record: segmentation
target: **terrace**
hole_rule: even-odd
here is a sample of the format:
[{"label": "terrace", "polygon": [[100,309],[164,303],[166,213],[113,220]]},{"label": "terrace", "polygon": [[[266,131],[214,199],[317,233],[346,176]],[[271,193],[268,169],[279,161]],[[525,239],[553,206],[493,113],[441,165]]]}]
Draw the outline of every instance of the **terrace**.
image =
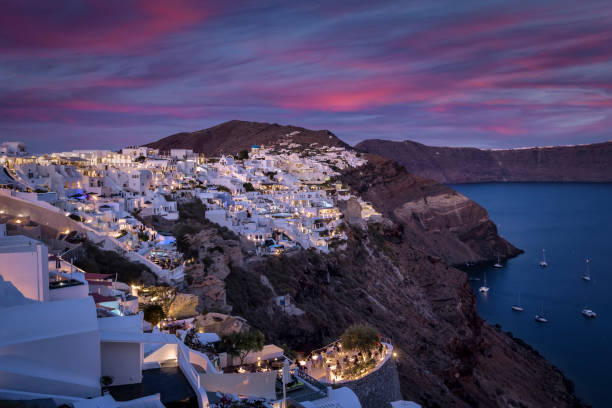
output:
[{"label": "terrace", "polygon": [[[305,371],[295,367],[290,369],[290,379],[286,386],[287,398],[297,402],[309,401],[319,399],[326,396],[327,386],[309,375]],[[275,388],[277,400],[281,400],[283,396],[282,381],[282,371],[285,358],[283,355],[281,358],[274,358],[262,360],[257,360],[256,363],[237,366],[226,367],[224,371],[243,374],[248,373],[277,371],[277,378]]]},{"label": "terrace", "polygon": [[198,402],[197,397],[187,379],[182,372],[178,364],[167,364],[160,368],[144,370],[142,373],[142,382],[135,384],[113,386],[109,387],[110,393],[116,401],[127,401],[158,393],[160,394],[161,402],[166,406],[198,407]]},{"label": "terrace", "polygon": [[393,354],[393,348],[389,340],[383,338],[377,346],[365,352],[344,349],[340,339],[320,349],[312,351],[308,358],[299,362],[301,368],[311,376],[318,381],[329,384],[339,384],[356,380],[365,377],[380,368]]},{"label": "terrace", "polygon": [[70,287],[75,286],[84,285],[84,283],[80,281],[73,279],[61,279],[63,280],[50,281],[49,284],[49,289],[57,289]]}]

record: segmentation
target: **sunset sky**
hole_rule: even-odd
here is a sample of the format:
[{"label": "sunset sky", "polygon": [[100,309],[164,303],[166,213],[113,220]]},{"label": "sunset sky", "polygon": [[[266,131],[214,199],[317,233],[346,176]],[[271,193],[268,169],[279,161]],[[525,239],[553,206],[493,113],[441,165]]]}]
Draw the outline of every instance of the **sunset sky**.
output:
[{"label": "sunset sky", "polygon": [[130,144],[141,144],[181,131],[193,131],[234,119],[291,124],[314,129],[329,129],[351,145],[366,138],[409,139],[435,145],[498,147],[584,143],[609,140],[612,121],[612,6],[609,1],[375,1],[314,2],[258,1],[65,0],[3,1],[0,18],[0,140],[24,140],[32,152],[84,148],[118,148]]}]

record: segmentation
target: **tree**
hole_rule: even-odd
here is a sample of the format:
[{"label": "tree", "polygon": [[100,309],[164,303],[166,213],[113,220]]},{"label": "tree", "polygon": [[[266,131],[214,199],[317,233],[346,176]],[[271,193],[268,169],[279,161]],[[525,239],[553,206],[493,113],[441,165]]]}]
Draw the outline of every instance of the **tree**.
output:
[{"label": "tree", "polygon": [[289,347],[286,343],[283,343],[281,346],[282,350],[283,348],[283,353],[287,358],[291,360],[295,360],[296,356],[297,356],[297,352]]},{"label": "tree", "polygon": [[236,155],[236,159],[239,160],[244,160],[248,158],[249,156],[248,151],[246,150],[242,150]]},{"label": "tree", "polygon": [[340,338],[344,349],[359,351],[365,353],[366,353],[376,347],[379,342],[379,336],[377,330],[365,324],[357,324],[349,326]]},{"label": "tree", "polygon": [[165,314],[162,306],[158,304],[150,304],[145,306],[143,310],[144,314],[144,320],[145,320],[155,326],[165,317]]},{"label": "tree", "polygon": [[220,345],[223,350],[233,357],[238,357],[240,360],[240,365],[243,365],[246,358],[251,351],[262,351],[264,344],[264,334],[260,331],[249,331],[247,332],[243,332],[231,333],[222,337]]},{"label": "tree", "polygon": [[104,394],[104,390],[106,390],[111,386],[114,381],[114,377],[106,375],[100,377],[100,385],[102,386],[103,396]]},{"label": "tree", "polygon": [[251,182],[247,182],[242,184],[246,192],[251,192],[255,191],[255,189]]}]

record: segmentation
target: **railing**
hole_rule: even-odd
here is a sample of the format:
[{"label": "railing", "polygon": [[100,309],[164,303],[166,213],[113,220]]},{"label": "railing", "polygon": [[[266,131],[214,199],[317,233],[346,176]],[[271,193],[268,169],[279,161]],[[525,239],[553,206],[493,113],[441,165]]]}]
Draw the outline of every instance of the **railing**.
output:
[{"label": "railing", "polygon": [[64,260],[71,260],[70,262],[79,260],[82,257],[86,256],[86,252],[85,249],[81,243],[80,245],[70,249],[66,251],[60,255],[60,258]]},{"label": "railing", "polygon": [[393,344],[392,340],[390,338],[386,337],[381,337],[380,340],[380,342],[385,343],[391,345]]},{"label": "railing", "polygon": [[295,370],[292,370],[295,375],[306,381],[313,386],[317,388],[322,392],[325,394],[327,389],[327,386],[323,384],[302,370],[298,369],[293,369]]},{"label": "railing", "polygon": [[190,361],[189,354],[186,354],[185,350],[189,350],[186,346],[181,343],[177,343],[177,360],[180,368],[183,373],[194,390],[196,394],[198,402],[198,406],[201,408],[208,408],[209,406],[208,398],[205,390],[202,386],[200,380],[200,375]]},{"label": "railing", "polygon": [[217,374],[217,371],[210,360],[206,355],[195,350],[189,349],[189,359],[192,364],[194,363],[199,365],[208,373],[213,374]]},{"label": "railing", "polygon": [[328,349],[328,348],[333,346],[340,342],[340,340],[336,340],[331,343],[325,346],[318,349],[312,350],[309,355],[309,357],[311,357],[315,354],[318,354],[322,352],[326,352]]}]

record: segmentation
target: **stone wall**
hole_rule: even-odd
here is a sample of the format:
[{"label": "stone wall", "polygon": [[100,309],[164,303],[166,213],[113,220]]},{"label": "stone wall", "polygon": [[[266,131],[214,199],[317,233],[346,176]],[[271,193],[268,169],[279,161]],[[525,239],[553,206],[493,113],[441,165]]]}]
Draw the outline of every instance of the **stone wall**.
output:
[{"label": "stone wall", "polygon": [[337,387],[345,386],[353,390],[359,399],[363,408],[390,408],[393,401],[397,401],[402,399],[398,373],[395,359],[390,357],[379,369],[365,377],[355,381],[339,384]]},{"label": "stone wall", "polygon": [[3,190],[0,196],[0,211],[17,216],[18,215],[24,216],[37,223],[41,226],[42,235],[48,235],[54,237],[59,232],[67,229],[80,231],[85,234],[86,230],[80,223],[65,216],[64,212],[56,208],[45,202],[40,202],[34,203],[15,197],[10,197],[10,191]]}]

